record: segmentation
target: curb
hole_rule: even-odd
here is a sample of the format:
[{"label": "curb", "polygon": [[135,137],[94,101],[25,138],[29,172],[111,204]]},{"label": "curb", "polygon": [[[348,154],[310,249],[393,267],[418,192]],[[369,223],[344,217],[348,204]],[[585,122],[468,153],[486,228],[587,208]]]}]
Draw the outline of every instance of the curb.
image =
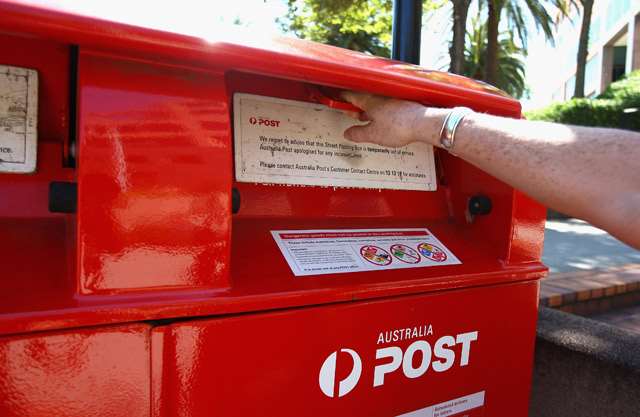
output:
[{"label": "curb", "polygon": [[551,274],[541,281],[540,296],[540,306],[558,308],[582,302],[632,293],[640,290],[640,264],[627,264],[627,265],[600,270],[586,271],[576,271]]}]

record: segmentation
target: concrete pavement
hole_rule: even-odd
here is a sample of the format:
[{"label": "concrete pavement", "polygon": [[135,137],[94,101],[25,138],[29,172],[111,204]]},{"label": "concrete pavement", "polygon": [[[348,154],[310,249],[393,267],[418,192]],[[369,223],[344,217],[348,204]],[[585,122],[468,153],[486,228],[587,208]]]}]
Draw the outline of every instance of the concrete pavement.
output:
[{"label": "concrete pavement", "polygon": [[550,269],[550,273],[603,269],[634,263],[640,264],[640,252],[624,244],[613,237],[606,232],[580,220],[574,219],[550,220],[546,223],[543,261]]},{"label": "concrete pavement", "polygon": [[622,243],[604,231],[580,220],[567,219],[565,220],[551,220],[546,223],[543,261],[550,269],[550,276],[542,281],[540,297],[541,304],[586,316],[640,334],[640,252]]}]

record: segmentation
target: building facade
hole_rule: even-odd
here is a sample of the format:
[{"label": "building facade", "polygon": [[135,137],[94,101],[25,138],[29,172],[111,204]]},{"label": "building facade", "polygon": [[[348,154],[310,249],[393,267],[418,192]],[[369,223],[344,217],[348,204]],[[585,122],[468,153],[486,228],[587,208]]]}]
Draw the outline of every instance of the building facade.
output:
[{"label": "building facade", "polygon": [[[585,74],[585,97],[593,97],[599,94],[612,82],[634,70],[640,69],[640,0],[595,0],[592,14],[588,53]],[[553,85],[552,101],[563,101],[572,98],[574,92],[577,54],[581,21],[582,16],[578,15],[560,25],[557,31],[556,48],[549,55],[549,80]]]}]

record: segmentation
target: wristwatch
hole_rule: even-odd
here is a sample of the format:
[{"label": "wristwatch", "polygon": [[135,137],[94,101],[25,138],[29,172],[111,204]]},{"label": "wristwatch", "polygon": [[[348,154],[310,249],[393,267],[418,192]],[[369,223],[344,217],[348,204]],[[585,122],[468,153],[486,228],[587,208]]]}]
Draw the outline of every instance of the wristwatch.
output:
[{"label": "wristwatch", "polygon": [[458,126],[460,124],[464,117],[473,112],[474,111],[466,107],[453,107],[445,118],[443,125],[440,132],[440,136],[439,140],[440,146],[451,153],[453,153],[453,149],[455,142],[455,133]]}]

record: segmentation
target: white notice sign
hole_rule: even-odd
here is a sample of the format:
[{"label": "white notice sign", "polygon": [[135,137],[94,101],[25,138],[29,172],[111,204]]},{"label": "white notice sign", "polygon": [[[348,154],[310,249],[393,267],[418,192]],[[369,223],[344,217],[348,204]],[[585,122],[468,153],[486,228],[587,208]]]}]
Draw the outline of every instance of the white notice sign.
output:
[{"label": "white notice sign", "polygon": [[35,171],[36,165],[37,139],[38,78],[35,70],[0,65],[0,172],[30,173]]},{"label": "white notice sign", "polygon": [[342,112],[319,104],[237,93],[234,96],[234,131],[236,180],[240,182],[310,185],[432,191],[436,189],[433,149],[424,143],[416,143],[400,148],[389,148],[371,144],[350,142],[344,139],[343,133],[346,128],[359,123]]},{"label": "white notice sign", "polygon": [[[472,417],[484,415],[483,411],[485,399],[485,391],[481,391],[476,393],[462,397],[457,398],[441,403],[411,412],[403,414],[396,417],[461,417],[465,416]],[[473,410],[478,411],[476,414]]]},{"label": "white notice sign", "polygon": [[411,228],[407,229],[354,229],[318,230],[282,230],[270,232],[294,274],[300,276],[393,269],[427,267],[460,264],[458,258],[425,228]]}]

